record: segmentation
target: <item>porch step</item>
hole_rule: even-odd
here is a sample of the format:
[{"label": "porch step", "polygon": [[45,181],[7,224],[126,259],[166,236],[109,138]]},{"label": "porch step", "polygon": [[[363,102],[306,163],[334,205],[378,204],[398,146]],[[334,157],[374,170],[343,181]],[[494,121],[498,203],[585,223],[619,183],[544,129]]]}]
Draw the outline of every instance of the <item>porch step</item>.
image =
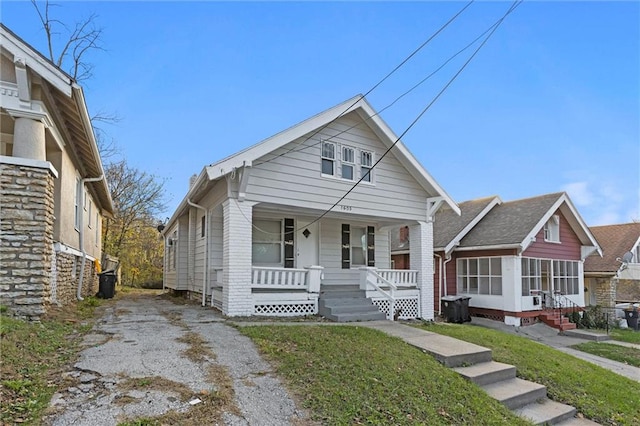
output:
[{"label": "porch step", "polygon": [[576,324],[571,322],[567,317],[562,316],[556,312],[552,312],[548,313],[541,313],[539,316],[540,320],[551,327],[555,328],[561,331],[570,330],[576,329]]},{"label": "porch step", "polygon": [[386,315],[380,311],[366,295],[365,290],[360,290],[358,286],[341,285],[339,286],[326,286],[321,289],[318,302],[318,314],[328,319],[338,322],[373,321],[386,319]]}]

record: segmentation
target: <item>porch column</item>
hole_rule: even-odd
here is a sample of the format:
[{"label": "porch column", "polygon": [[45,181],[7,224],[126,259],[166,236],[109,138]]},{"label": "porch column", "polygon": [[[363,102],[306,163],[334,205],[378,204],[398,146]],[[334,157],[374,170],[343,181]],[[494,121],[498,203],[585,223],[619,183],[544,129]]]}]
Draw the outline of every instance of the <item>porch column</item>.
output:
[{"label": "porch column", "polygon": [[45,142],[45,126],[43,122],[32,118],[24,117],[15,117],[14,129],[13,152],[13,157],[25,158],[42,161],[46,161]]},{"label": "porch column", "polygon": [[420,292],[419,297],[420,302],[419,317],[425,320],[434,320],[434,271],[433,264],[434,260],[433,251],[433,224],[430,220],[429,222],[422,222],[409,226],[410,240],[410,261],[411,269],[418,271],[417,282],[418,288]]},{"label": "porch column", "polygon": [[251,316],[253,312],[253,304],[251,290],[252,244],[252,210],[253,204],[245,201],[240,203],[232,199],[228,199],[222,203],[223,209],[223,292],[222,309],[224,314],[230,316]]}]

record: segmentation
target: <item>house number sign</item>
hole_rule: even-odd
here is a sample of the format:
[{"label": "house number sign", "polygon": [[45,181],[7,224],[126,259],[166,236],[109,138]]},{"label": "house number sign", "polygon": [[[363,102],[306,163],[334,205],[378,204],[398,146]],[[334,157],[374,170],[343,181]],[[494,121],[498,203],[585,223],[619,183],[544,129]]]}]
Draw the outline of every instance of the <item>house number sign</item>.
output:
[{"label": "house number sign", "polygon": [[353,210],[352,206],[348,205],[340,205],[340,210],[343,211],[351,211]]}]

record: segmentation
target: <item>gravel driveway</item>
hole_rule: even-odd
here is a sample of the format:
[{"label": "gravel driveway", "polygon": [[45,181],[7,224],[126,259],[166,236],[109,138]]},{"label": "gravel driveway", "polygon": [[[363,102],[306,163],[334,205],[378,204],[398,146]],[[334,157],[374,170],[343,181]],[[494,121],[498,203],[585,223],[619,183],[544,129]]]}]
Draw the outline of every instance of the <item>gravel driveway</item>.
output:
[{"label": "gravel driveway", "polygon": [[269,365],[260,358],[253,343],[232,327],[214,310],[185,302],[180,299],[171,300],[158,296],[125,296],[109,303],[91,332],[85,336],[80,357],[73,370],[64,374],[66,390],[54,395],[45,423],[51,425],[113,425],[130,420],[159,416],[172,411],[171,416],[162,419],[163,424],[285,425],[312,424],[306,412],[298,408]]}]

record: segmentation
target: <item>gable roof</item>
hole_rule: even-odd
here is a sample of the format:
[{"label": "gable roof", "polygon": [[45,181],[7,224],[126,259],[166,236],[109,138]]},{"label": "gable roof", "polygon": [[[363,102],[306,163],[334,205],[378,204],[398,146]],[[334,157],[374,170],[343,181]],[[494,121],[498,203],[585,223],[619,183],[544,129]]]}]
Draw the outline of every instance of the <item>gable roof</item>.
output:
[{"label": "gable roof", "polygon": [[515,248],[523,252],[534,240],[536,235],[553,214],[559,209],[567,220],[583,246],[591,247],[600,253],[600,247],[565,192],[560,192],[507,202],[496,205],[462,238],[458,247],[462,249],[488,249]]},{"label": "gable roof", "polygon": [[502,203],[501,199],[497,196],[487,197],[463,202],[459,204],[461,214],[459,215],[450,209],[442,209],[437,212],[434,219],[434,250],[443,251],[447,254],[457,245],[463,237],[497,205]]},{"label": "gable roof", "polygon": [[366,100],[363,95],[357,95],[345,101],[237,153],[204,167],[169,221],[168,226],[188,206],[188,202],[191,197],[200,191],[202,185],[209,181],[215,181],[222,178],[236,169],[247,166],[252,166],[253,162],[295,140],[318,130],[335,120],[350,113],[355,112],[378,137],[385,147],[389,148],[397,141],[391,152],[425,191],[435,197],[441,197],[444,203],[455,212],[459,214],[459,207],[453,200],[425,169],[388,126]]},{"label": "gable roof", "polygon": [[[620,224],[590,227],[590,229],[602,248],[603,253],[602,257],[593,255],[590,256],[585,259],[584,268],[584,272],[609,272],[614,275],[619,269],[622,264],[615,259],[622,257],[626,252],[630,251],[640,243],[640,223],[629,223],[625,224]],[[633,263],[640,263],[640,259],[633,259]]]},{"label": "gable roof", "polygon": [[[60,125],[64,126],[63,133],[69,135],[61,145],[71,146],[75,156],[80,164],[78,166],[83,178],[103,177],[101,181],[88,183],[95,190],[98,203],[107,215],[113,214],[113,203],[104,173],[99,151],[82,89],[69,75],[54,64],[4,25],[0,23],[0,42],[2,49],[14,57],[24,59],[26,67],[32,72],[41,77],[44,89],[50,93],[61,118]],[[56,129],[51,131],[55,139],[61,138]],[[10,105],[3,105],[3,109],[10,110]]]}]

